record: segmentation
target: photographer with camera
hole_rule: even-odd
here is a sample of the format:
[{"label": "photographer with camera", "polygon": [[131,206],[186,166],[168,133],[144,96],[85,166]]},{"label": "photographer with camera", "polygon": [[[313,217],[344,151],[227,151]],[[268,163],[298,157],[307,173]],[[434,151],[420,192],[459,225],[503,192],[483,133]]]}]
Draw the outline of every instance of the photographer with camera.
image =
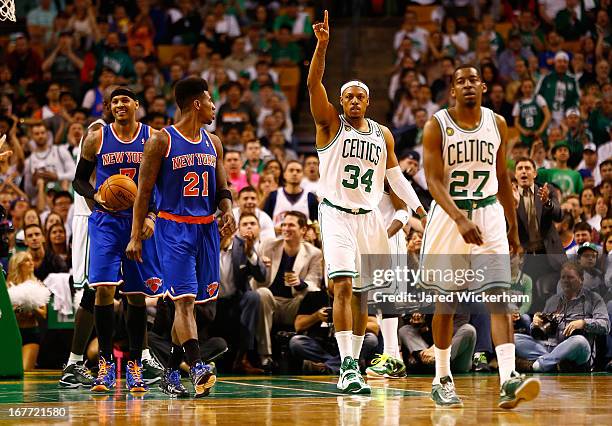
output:
[{"label": "photographer with camera", "polygon": [[[333,293],[324,289],[321,291],[308,292],[301,302],[295,319],[294,326],[298,335],[293,336],[289,342],[289,347],[293,356],[304,361],[303,366],[304,371],[326,374],[339,374],[341,362],[336,340],[334,336],[332,304],[333,306]],[[362,368],[369,363],[377,350],[379,329],[376,318],[369,315],[359,363]]]},{"label": "photographer with camera", "polygon": [[523,334],[515,334],[516,355],[524,359],[517,363],[522,370],[538,372],[548,372],[555,371],[566,372],[575,370],[590,371],[594,339],[596,335],[606,335],[610,329],[610,323],[606,306],[601,296],[583,287],[584,273],[582,267],[572,262],[568,262],[562,265],[560,280],[561,292],[548,299],[543,312],[535,314],[531,326],[531,336]]}]

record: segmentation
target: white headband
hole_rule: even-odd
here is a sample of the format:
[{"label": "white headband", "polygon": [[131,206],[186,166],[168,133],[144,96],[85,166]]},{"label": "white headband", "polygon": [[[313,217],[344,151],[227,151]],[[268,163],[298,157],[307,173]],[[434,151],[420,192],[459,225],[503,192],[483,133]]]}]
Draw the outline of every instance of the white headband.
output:
[{"label": "white headband", "polygon": [[368,97],[369,97],[369,89],[366,84],[360,81],[356,80],[352,80],[344,84],[341,88],[341,96],[343,95],[344,91],[350,87],[354,87],[355,86],[364,89]]}]

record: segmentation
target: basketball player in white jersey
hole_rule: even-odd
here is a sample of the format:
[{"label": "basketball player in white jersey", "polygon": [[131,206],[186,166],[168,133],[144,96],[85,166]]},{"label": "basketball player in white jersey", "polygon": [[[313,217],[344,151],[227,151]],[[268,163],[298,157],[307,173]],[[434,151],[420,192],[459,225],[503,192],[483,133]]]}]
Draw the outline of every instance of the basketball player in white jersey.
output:
[{"label": "basketball player in white jersey", "polygon": [[[424,167],[429,190],[434,198],[423,237],[421,256],[421,286],[441,294],[452,295],[454,303],[437,303],[432,325],[436,370],[431,397],[437,406],[461,406],[462,402],[456,394],[450,368],[453,315],[457,300],[457,291],[469,290],[473,293],[498,294],[510,284],[510,252],[519,256],[521,252],[511,184],[506,167],[507,126],[503,117],[481,106],[482,94],[487,89],[476,66],[460,65],[453,74],[450,94],[456,101],[456,106],[437,112],[427,123],[424,129]],[[492,338],[496,348],[501,384],[499,408],[514,408],[519,402],[534,399],[539,393],[540,384],[535,378],[528,379],[515,372],[515,347],[513,343],[513,325],[509,312],[502,303],[486,303],[491,315]],[[435,273],[439,271],[457,271],[462,269],[478,277],[464,284],[457,277],[451,278]],[[509,228],[506,235],[506,220]]]},{"label": "basketball player in white jersey", "polygon": [[[91,209],[84,197],[74,191],[74,211],[72,221],[72,275],[75,288],[82,288],[83,292],[80,305],[75,315],[75,323],[70,355],[66,363],[59,381],[59,386],[65,388],[76,388],[83,387],[90,388],[95,378],[90,374],[83,361],[83,356],[94,325],[93,313],[95,298],[95,290],[88,288],[89,260],[89,243],[88,220],[91,213]],[[110,110],[110,95],[117,86],[113,85],[105,90],[103,102],[103,116],[90,124],[79,144],[76,161],[78,162],[83,141],[89,133],[99,129],[113,120]]]},{"label": "basketball player in white jersey", "polygon": [[357,364],[363,341],[367,322],[367,291],[374,286],[369,277],[362,276],[361,255],[389,255],[389,245],[386,231],[378,207],[382,197],[385,176],[392,190],[413,210],[421,216],[426,215],[413,189],[403,176],[394,153],[394,142],[390,130],[364,117],[369,101],[369,88],[362,82],[354,80],[343,85],[340,92],[340,100],[344,115],[339,115],[329,101],[322,81],[325,65],[325,56],[329,39],[328,11],[324,11],[324,22],[312,25],[317,39],[317,44],[310,66],[307,82],[310,98],[311,111],[316,125],[316,146],[320,160],[320,177],[318,194],[322,201],[319,207],[319,216],[327,274],[332,281],[334,295],[333,318],[340,355],[342,361],[338,386],[343,392],[369,394],[371,390],[362,377]]},{"label": "basketball player in white jersey", "polygon": [[[372,365],[366,369],[367,378],[402,378],[406,376],[406,367],[400,356],[398,337],[399,314],[394,302],[378,302],[370,296],[369,306],[375,306],[384,343],[383,353],[378,356],[372,361]],[[411,215],[402,201],[388,188],[388,184],[385,184],[385,191],[378,207],[387,233],[391,258],[391,270],[407,268],[407,247],[406,234],[403,229],[410,219]],[[398,294],[403,291],[407,291],[407,284],[396,279],[383,289],[379,290],[385,294]]]}]

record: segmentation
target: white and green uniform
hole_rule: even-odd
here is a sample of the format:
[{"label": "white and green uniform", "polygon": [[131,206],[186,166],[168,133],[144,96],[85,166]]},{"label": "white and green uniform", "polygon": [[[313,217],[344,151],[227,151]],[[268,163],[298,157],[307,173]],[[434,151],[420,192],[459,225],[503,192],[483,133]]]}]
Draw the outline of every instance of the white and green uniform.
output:
[{"label": "white and green uniform", "polygon": [[[74,214],[72,220],[72,273],[75,287],[82,287],[88,283],[89,273],[89,244],[88,221],[91,211],[84,197],[75,192],[74,195]],[[94,125],[106,125],[105,121],[98,119],[88,126],[88,132]],[[84,136],[80,143],[79,148],[77,163],[80,158]],[[95,185],[95,179],[92,179],[92,185]]]},{"label": "white and green uniform", "polygon": [[510,279],[509,247],[506,234],[506,225],[503,208],[497,200],[498,184],[496,170],[497,155],[501,142],[500,136],[493,111],[487,108],[481,107],[481,120],[474,130],[462,130],[453,120],[446,109],[438,112],[434,115],[441,129],[442,135],[442,156],[444,164],[445,185],[448,192],[457,205],[480,229],[484,243],[480,246],[465,243],[455,223],[443,209],[434,200],[430,209],[422,243],[420,280],[422,286],[444,292],[463,290],[482,290],[489,287],[509,285]]},{"label": "white and green uniform", "polygon": [[389,247],[386,231],[378,206],[383,195],[387,156],[385,139],[380,126],[374,121],[367,119],[369,130],[363,133],[353,127],[340,115],[340,126],[337,133],[327,146],[317,149],[320,161],[320,173],[319,188],[317,194],[322,201],[319,207],[319,216],[326,267],[329,278],[348,276],[355,278],[353,284],[355,290],[360,291],[372,288],[372,277],[363,271],[371,271],[375,267],[372,262],[362,266],[362,255],[385,255],[383,256],[369,256],[364,260],[384,259],[388,261]]},{"label": "white and green uniform", "polygon": [[[529,99],[522,99],[514,104],[512,115],[518,118],[520,125],[527,130],[534,131],[538,130],[544,120],[543,108],[547,106],[546,101],[541,95],[537,94]],[[530,147],[534,139],[533,135],[528,137],[521,134],[521,141],[530,145]]]},{"label": "white and green uniform", "polygon": [[561,123],[567,110],[572,107],[578,107],[579,103],[579,86],[574,76],[568,73],[561,75],[554,71],[540,78],[536,88],[536,93],[541,94],[546,101],[551,113],[553,122],[559,124]]}]

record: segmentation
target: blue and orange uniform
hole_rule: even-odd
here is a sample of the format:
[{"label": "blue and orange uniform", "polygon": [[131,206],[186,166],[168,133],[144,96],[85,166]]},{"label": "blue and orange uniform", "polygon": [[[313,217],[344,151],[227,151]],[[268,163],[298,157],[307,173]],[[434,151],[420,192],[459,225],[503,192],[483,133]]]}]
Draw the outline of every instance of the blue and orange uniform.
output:
[{"label": "blue and orange uniform", "polygon": [[[94,287],[104,285],[119,285],[123,283],[122,294],[142,294],[153,297],[163,295],[163,286],[154,237],[143,241],[143,264],[128,259],[124,253],[129,242],[132,224],[132,208],[116,212],[109,212],[96,205],[89,219],[90,249],[90,286]],[[122,141],[116,133],[112,124],[103,127],[100,147],[96,157],[96,191],[107,178],[116,174],[123,174],[129,176],[137,183],[145,141],[149,138],[151,130],[149,126],[139,123],[136,135],[131,141]]]},{"label": "blue and orange uniform", "polygon": [[220,249],[219,232],[214,216],[216,209],[216,174],[217,154],[216,149],[206,130],[200,129],[199,139],[191,140],[183,135],[172,125],[161,130],[168,135],[169,146],[161,165],[156,184],[158,219],[156,225],[156,243],[162,269],[165,292],[172,300],[189,296],[195,297],[195,303],[203,303],[217,299],[219,287],[219,257]]}]

